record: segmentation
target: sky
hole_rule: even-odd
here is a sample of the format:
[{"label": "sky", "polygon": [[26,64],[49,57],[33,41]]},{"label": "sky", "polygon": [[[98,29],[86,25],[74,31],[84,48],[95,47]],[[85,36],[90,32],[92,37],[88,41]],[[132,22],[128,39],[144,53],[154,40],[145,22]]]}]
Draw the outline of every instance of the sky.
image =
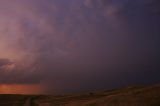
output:
[{"label": "sky", "polygon": [[160,29],[160,4],[159,0],[0,0],[0,93],[41,94],[48,94],[65,93],[80,92],[98,90],[110,89],[128,86],[150,84],[160,83]]}]

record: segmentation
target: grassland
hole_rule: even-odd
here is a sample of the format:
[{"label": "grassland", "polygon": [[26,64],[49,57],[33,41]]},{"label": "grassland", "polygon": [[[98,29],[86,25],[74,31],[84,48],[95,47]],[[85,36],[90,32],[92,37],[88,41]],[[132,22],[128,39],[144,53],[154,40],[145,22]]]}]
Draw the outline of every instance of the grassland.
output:
[{"label": "grassland", "polygon": [[130,87],[121,89],[106,91],[102,91],[89,93],[69,95],[57,96],[37,95],[0,95],[0,106],[160,106],[160,85],[152,85],[154,86],[136,87]]}]

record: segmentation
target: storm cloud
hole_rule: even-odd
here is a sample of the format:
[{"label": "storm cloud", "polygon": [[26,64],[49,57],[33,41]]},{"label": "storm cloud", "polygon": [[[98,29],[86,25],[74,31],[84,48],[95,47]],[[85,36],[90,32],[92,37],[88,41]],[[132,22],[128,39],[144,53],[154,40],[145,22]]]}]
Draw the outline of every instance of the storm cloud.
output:
[{"label": "storm cloud", "polygon": [[99,89],[106,89],[129,85],[155,83],[159,81],[160,57],[160,39],[159,35],[160,21],[159,22],[160,14],[160,7],[159,9],[160,2],[157,0],[99,0],[11,0],[13,1],[5,0],[0,0],[0,50],[0,62],[0,84],[41,84],[47,88],[45,93],[58,92],[67,92],[80,91]]}]

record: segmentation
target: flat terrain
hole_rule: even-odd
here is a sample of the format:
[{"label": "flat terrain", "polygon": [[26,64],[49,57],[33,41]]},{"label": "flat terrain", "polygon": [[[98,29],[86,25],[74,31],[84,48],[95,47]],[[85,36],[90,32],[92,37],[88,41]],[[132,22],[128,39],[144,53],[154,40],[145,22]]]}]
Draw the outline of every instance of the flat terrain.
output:
[{"label": "flat terrain", "polygon": [[57,96],[35,95],[0,95],[0,106],[160,106],[160,85],[152,85],[154,86],[138,87],[130,87],[121,89],[106,91],[97,92],[93,92],[81,94],[67,95],[61,96]]}]

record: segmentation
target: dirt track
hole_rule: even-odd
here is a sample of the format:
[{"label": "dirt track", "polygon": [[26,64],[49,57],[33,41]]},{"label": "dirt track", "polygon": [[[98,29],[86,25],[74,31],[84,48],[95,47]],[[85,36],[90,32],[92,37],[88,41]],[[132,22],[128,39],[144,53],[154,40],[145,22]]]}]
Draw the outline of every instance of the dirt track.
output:
[{"label": "dirt track", "polygon": [[31,106],[31,102],[32,98],[30,96],[25,102],[23,106]]}]

